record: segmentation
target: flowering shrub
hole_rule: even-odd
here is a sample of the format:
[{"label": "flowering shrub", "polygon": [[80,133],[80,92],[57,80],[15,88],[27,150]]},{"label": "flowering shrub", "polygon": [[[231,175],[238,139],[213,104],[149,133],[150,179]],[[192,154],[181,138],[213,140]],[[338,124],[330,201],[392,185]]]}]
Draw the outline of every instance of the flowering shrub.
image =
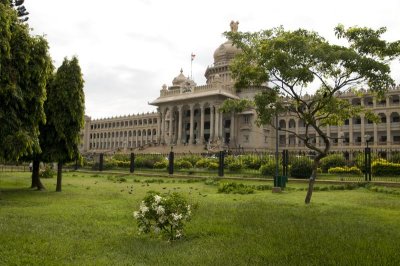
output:
[{"label": "flowering shrub", "polygon": [[191,206],[189,205],[181,194],[175,192],[173,193],[160,195],[153,191],[149,191],[141,203],[139,210],[133,213],[134,218],[137,220],[139,228],[139,233],[148,233],[153,232],[157,234],[162,233],[170,240],[181,238],[183,235],[184,221],[190,220],[191,214]]},{"label": "flowering shrub", "polygon": [[358,175],[362,175],[362,173],[360,169],[355,166],[351,167],[346,167],[346,166],[344,167],[335,167],[329,168],[328,173],[335,174],[347,174]]}]

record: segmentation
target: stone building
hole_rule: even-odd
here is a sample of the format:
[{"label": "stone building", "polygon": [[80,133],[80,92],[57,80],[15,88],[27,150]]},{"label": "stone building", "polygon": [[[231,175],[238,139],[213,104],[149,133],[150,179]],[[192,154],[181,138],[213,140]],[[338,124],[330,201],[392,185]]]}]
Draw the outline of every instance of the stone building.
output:
[{"label": "stone building", "polygon": [[[198,86],[194,81],[184,75],[182,70],[173,80],[171,86],[163,85],[158,98],[149,103],[157,108],[158,112],[92,120],[86,116],[86,124],[83,133],[83,142],[81,146],[83,152],[128,152],[132,151],[155,152],[164,152],[173,147],[177,151],[203,152],[209,150],[240,148],[249,150],[274,149],[276,141],[275,132],[270,126],[257,126],[255,109],[237,113],[224,114],[219,109],[225,99],[253,99],[255,95],[260,92],[262,88],[245,88],[237,93],[234,88],[234,82],[228,67],[230,62],[239,51],[230,41],[226,41],[214,51],[214,63],[205,70],[206,84]],[[385,99],[379,102],[367,92],[363,98],[351,93],[339,95],[355,105],[363,105],[373,110],[380,117],[381,122],[376,125],[362,116],[346,120],[343,126],[331,126],[324,129],[333,140],[332,150],[357,149],[364,147],[366,141],[365,135],[371,136],[369,143],[372,148],[391,148],[400,149],[400,89],[398,87],[388,91]],[[279,131],[279,147],[291,150],[308,150],[301,142],[288,132]],[[288,128],[301,135],[305,131],[304,124],[298,119],[288,115],[279,117],[279,128]],[[237,22],[232,22],[230,30],[237,30]],[[314,138],[315,143],[319,146],[319,138]]]}]

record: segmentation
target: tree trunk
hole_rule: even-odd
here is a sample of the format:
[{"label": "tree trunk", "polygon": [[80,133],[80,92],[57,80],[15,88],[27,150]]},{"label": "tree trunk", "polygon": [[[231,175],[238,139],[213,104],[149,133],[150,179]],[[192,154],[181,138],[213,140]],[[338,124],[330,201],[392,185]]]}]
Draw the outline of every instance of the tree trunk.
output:
[{"label": "tree trunk", "polygon": [[61,187],[62,189],[62,163],[60,160],[57,165],[57,179],[56,192],[60,192],[62,191]]},{"label": "tree trunk", "polygon": [[314,184],[317,176],[317,172],[319,164],[321,158],[319,157],[325,157],[322,155],[318,155],[314,160],[313,166],[313,170],[311,176],[309,180],[309,184],[307,194],[305,200],[305,204],[309,204],[311,201],[311,199],[313,191]]},{"label": "tree trunk", "polygon": [[44,190],[45,188],[43,184],[41,182],[39,175],[39,170],[40,162],[38,159],[34,159],[33,161],[32,168],[32,181],[31,188],[36,188],[39,190]]}]

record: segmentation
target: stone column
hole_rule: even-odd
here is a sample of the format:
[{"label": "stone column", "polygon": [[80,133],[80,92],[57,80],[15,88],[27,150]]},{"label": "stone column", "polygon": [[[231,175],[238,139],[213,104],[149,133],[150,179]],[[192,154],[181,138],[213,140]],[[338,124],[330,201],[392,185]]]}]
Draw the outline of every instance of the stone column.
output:
[{"label": "stone column", "polygon": [[173,113],[172,108],[169,108],[170,113],[169,128],[169,144],[173,144],[172,130],[173,128]]},{"label": "stone column", "polygon": [[350,146],[354,146],[355,142],[354,144],[354,140],[353,131],[354,133],[353,126],[353,118],[349,118],[349,144]]},{"label": "stone column", "polygon": [[161,112],[161,143],[165,143],[165,116],[166,112],[165,110]]},{"label": "stone column", "polygon": [[194,104],[192,104],[188,107],[190,107],[190,133],[189,144],[193,144],[194,138]]},{"label": "stone column", "polygon": [[157,123],[157,142],[160,143],[161,141],[161,126],[162,114],[160,111],[158,116]]},{"label": "stone column", "polygon": [[220,137],[219,130],[220,120],[219,109],[218,111],[219,106],[215,106],[215,129],[214,138],[217,139]]},{"label": "stone column", "polygon": [[211,142],[214,138],[214,109],[213,105],[210,105],[210,135],[209,139]]},{"label": "stone column", "polygon": [[371,144],[375,145],[378,145],[378,134],[377,125],[375,122],[373,125],[373,132],[374,142]]},{"label": "stone column", "polygon": [[366,144],[365,143],[365,136],[364,138],[365,134],[365,116],[363,115],[360,116],[361,120],[361,135],[362,143]]},{"label": "stone column", "polygon": [[385,144],[389,147],[392,143],[391,132],[391,127],[390,112],[388,111],[384,112],[386,113],[386,124],[387,140],[387,144]]},{"label": "stone column", "polygon": [[204,105],[201,105],[200,108],[200,135],[199,140],[201,144],[204,143]]},{"label": "stone column", "polygon": [[231,143],[233,144],[235,136],[235,113],[233,112],[231,112],[231,119],[230,134],[230,145]]},{"label": "stone column", "polygon": [[179,105],[178,108],[178,130],[177,135],[178,135],[177,139],[177,143],[178,145],[182,143],[182,119],[183,105]]}]

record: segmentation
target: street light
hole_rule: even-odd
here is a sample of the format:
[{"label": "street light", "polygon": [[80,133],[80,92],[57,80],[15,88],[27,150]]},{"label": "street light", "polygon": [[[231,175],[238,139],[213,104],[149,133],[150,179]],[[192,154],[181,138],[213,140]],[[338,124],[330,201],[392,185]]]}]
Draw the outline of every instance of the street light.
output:
[{"label": "street light", "polygon": [[275,162],[276,160],[275,170],[274,187],[278,187],[279,165],[279,142],[278,144],[279,138],[279,132],[278,122],[279,124],[278,118],[278,114],[276,111],[276,105],[272,103],[270,103],[268,107],[276,112],[275,115],[275,130],[276,136],[275,155]]},{"label": "street light", "polygon": [[364,136],[366,142],[365,155],[365,181],[371,181],[371,151],[368,145],[371,140],[372,139],[370,135],[369,136],[368,134]]},{"label": "street light", "polygon": [[364,136],[366,143],[366,148],[369,148],[368,145],[371,140],[371,136],[367,134]]}]

